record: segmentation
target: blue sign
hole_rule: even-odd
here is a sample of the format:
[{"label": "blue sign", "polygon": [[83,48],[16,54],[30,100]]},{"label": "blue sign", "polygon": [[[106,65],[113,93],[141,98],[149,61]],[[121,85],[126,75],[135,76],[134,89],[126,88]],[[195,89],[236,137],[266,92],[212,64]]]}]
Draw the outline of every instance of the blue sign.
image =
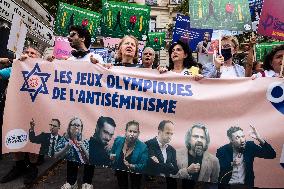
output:
[{"label": "blue sign", "polygon": [[249,5],[251,17],[252,21],[258,21],[260,18],[260,14],[262,9],[263,1],[264,0],[247,0],[249,1]]},{"label": "blue sign", "polygon": [[212,37],[212,35],[213,30],[211,29],[200,29],[190,28],[190,17],[179,14],[177,14],[175,27],[174,28],[173,34],[173,38],[172,42],[175,42],[181,39],[183,41],[188,41],[190,48],[194,51],[195,51],[197,44],[201,41],[203,41],[203,36],[205,32],[209,32]]}]

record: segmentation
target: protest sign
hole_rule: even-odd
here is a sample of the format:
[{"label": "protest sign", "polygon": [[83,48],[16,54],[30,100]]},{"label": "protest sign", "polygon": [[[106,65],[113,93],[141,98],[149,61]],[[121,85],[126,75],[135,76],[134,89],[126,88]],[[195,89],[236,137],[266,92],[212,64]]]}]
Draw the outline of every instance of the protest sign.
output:
[{"label": "protest sign", "polygon": [[[51,64],[39,59],[29,59],[24,62],[18,62],[14,64],[8,88],[4,117],[2,144],[4,153],[21,151],[26,152],[38,153],[40,145],[31,143],[29,138],[30,134],[49,133],[51,119],[58,119],[61,123],[59,134],[63,136],[56,149],[56,153],[60,153],[65,144],[70,144],[74,154],[68,154],[69,159],[74,156],[74,161],[81,161],[82,151],[76,151],[76,141],[83,141],[88,147],[90,161],[95,153],[99,159],[104,157],[91,144],[90,138],[98,137],[97,121],[102,119],[100,116],[112,118],[110,122],[112,128],[108,138],[104,142],[112,148],[112,160],[107,157],[109,165],[114,165],[120,158],[118,153],[122,147],[120,141],[124,140],[126,124],[131,121],[139,124],[139,148],[132,152],[143,159],[141,163],[132,171],[137,172],[141,171],[147,159],[147,149],[144,142],[157,136],[159,123],[163,120],[169,120],[174,123],[171,145],[178,151],[185,148],[185,141],[186,133],[195,123],[203,123],[208,128],[210,139],[208,146],[208,151],[214,157],[217,149],[228,143],[227,130],[232,126],[238,126],[243,129],[247,140],[253,140],[248,134],[251,129],[250,125],[254,126],[259,134],[271,147],[264,155],[269,159],[256,158],[253,165],[249,165],[253,169],[255,177],[255,187],[283,187],[284,183],[283,177],[284,173],[279,163],[283,142],[284,126],[283,95],[283,81],[278,78],[259,78],[255,80],[248,78],[226,79],[203,79],[199,81],[195,81],[189,77],[171,72],[160,74],[156,70],[136,68],[118,67],[107,69],[101,66],[85,62],[67,61],[60,61],[56,60]],[[188,158],[181,156],[177,153],[177,160]],[[77,120],[76,125],[73,120]],[[253,141],[258,145],[258,141]]]},{"label": "protest sign", "polygon": [[59,2],[59,6],[58,8],[55,26],[55,32],[57,35],[66,37],[69,33],[69,30],[70,26],[75,25],[84,26],[88,29],[90,33],[92,38],[95,38],[98,31],[99,25],[100,27],[101,14],[85,9],[84,9],[71,5],[65,3]]},{"label": "protest sign", "polygon": [[258,22],[260,18],[260,14],[262,9],[263,1],[264,0],[249,0],[249,5],[251,17],[251,19],[253,22],[256,21]]},{"label": "protest sign", "polygon": [[191,27],[201,29],[216,29],[216,30],[220,29],[242,31],[251,31],[251,21],[248,2],[247,0],[237,0],[233,1],[225,0],[199,0],[197,1],[193,0],[189,0],[189,8],[191,20]]},{"label": "protest sign", "polygon": [[145,5],[141,5],[125,3],[108,1],[104,3],[102,11],[102,20],[101,31],[103,36],[106,37],[121,38],[126,35],[132,35],[141,40],[146,40],[146,35],[149,29],[150,13],[150,7]]},{"label": "protest sign", "polygon": [[283,10],[284,2],[279,0],[265,0],[263,4],[263,6],[259,22],[258,29],[258,33],[263,35],[272,37],[280,40],[284,40],[284,19]]},{"label": "protest sign", "polygon": [[256,59],[257,61],[261,61],[263,62],[266,55],[271,51],[273,47],[280,45],[283,45],[284,43],[284,42],[273,42],[269,43],[262,43],[256,44]]},{"label": "protest sign", "polygon": [[147,41],[146,45],[147,47],[151,47],[156,51],[158,51],[165,48],[166,41],[165,43],[166,33],[164,32],[149,32],[147,37]]},{"label": "protest sign", "polygon": [[203,37],[205,32],[209,32],[210,36],[212,36],[213,29],[199,29],[191,28],[190,25],[190,17],[185,15],[177,14],[175,27],[174,28],[173,34],[173,38],[172,42],[175,42],[179,40],[179,39],[183,39],[187,38],[188,39],[190,48],[194,51],[195,51],[196,47],[199,42],[203,40]]},{"label": "protest sign", "polygon": [[24,21],[20,16],[15,14],[13,18],[8,42],[7,49],[9,49],[14,52],[15,52],[17,58],[19,58],[23,51],[25,40],[27,32],[27,28],[24,23]]},{"label": "protest sign", "polygon": [[66,59],[66,57],[70,57],[71,55],[72,47],[71,47],[67,37],[57,36],[55,36],[55,44],[53,52],[53,56],[54,55],[56,59]]}]

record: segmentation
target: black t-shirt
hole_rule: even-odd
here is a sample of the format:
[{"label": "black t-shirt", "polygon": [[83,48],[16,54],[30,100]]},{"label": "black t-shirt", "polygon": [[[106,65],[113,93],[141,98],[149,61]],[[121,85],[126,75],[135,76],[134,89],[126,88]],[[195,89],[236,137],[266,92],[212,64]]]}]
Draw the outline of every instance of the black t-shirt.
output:
[{"label": "black t-shirt", "polygon": [[[201,156],[197,156],[195,157],[189,154],[188,155],[188,165],[189,167],[192,163],[196,163],[194,164],[199,163],[200,165],[201,168],[202,160],[202,156],[200,157]],[[200,171],[197,173],[190,174],[192,175],[192,180],[197,181],[199,176]]]},{"label": "black t-shirt", "polygon": [[118,66],[131,67],[135,67],[139,68],[140,66],[140,64],[136,64],[124,63],[116,63],[118,64],[114,64],[114,66]]}]

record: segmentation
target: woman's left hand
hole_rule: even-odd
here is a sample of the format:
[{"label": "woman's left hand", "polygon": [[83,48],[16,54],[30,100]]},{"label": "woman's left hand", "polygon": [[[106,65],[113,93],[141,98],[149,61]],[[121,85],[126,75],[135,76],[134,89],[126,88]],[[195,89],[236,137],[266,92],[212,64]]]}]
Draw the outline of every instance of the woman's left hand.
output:
[{"label": "woman's left hand", "polygon": [[100,62],[95,58],[94,59],[93,55],[91,55],[90,58],[91,63],[96,64]]},{"label": "woman's left hand", "polygon": [[198,81],[202,79],[203,77],[204,79],[204,76],[200,74],[198,74],[191,77],[196,81]]}]

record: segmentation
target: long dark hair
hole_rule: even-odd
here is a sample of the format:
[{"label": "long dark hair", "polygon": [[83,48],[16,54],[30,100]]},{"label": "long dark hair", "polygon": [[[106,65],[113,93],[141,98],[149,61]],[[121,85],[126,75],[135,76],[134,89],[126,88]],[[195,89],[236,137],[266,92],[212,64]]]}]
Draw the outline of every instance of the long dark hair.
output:
[{"label": "long dark hair", "polygon": [[272,68],[272,63],[274,55],[279,51],[282,50],[284,50],[284,45],[280,45],[275,47],[265,56],[264,60],[263,69],[269,71],[269,70],[273,70],[274,72],[273,66]]},{"label": "long dark hair", "polygon": [[192,67],[193,66],[197,66],[197,62],[194,59],[192,55],[192,51],[188,45],[188,44],[185,43],[180,40],[172,44],[170,48],[169,49],[169,65],[168,69],[169,71],[174,69],[174,64],[172,60],[171,56],[173,49],[176,45],[180,45],[184,51],[187,56],[184,60],[183,63],[183,67],[188,69]]}]

